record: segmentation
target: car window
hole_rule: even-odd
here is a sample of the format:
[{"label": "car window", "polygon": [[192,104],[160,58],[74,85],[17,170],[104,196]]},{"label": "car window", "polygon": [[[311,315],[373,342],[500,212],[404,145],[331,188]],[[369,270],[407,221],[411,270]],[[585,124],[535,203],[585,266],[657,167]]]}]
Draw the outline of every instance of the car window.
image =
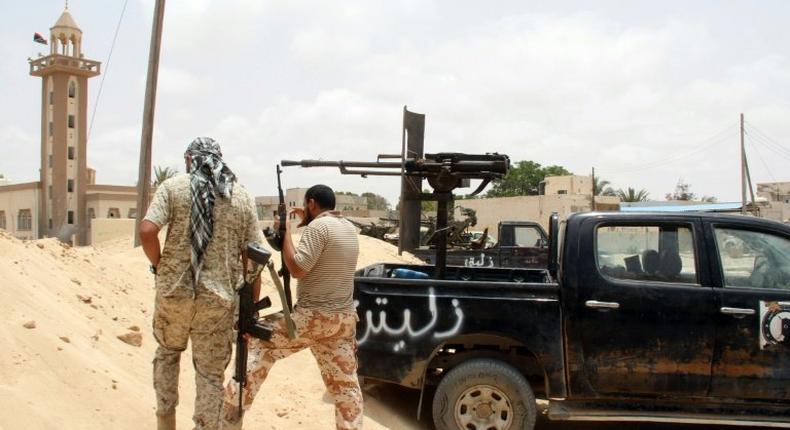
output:
[{"label": "car window", "polygon": [[764,288],[790,290],[790,240],[782,237],[761,232],[736,229],[716,228],[715,233],[725,287]]},{"label": "car window", "polygon": [[534,227],[515,227],[515,247],[539,247],[546,246],[539,231]]},{"label": "car window", "polygon": [[597,229],[596,240],[596,257],[598,268],[601,274],[612,278],[633,280],[688,283],[697,283],[696,262],[693,235],[689,228],[678,226],[602,226]]}]

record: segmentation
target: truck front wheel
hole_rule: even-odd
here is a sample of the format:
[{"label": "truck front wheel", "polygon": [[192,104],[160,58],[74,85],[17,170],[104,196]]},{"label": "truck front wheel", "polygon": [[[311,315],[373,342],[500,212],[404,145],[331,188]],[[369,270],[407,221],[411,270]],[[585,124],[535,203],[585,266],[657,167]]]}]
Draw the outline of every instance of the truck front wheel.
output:
[{"label": "truck front wheel", "polygon": [[536,417],[536,406],[534,394],[524,376],[512,366],[501,361],[490,359],[475,359],[463,363],[452,369],[441,381],[437,388],[433,401],[433,410],[434,424],[438,430],[484,430],[533,429]]}]

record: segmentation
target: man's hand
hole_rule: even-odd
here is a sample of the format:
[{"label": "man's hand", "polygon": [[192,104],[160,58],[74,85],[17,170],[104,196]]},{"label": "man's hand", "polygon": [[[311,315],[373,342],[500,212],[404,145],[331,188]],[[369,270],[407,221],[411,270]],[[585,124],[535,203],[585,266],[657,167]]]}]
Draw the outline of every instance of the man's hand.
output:
[{"label": "man's hand", "polygon": [[[293,214],[294,215],[300,219],[299,225],[297,226],[302,227],[306,225],[305,219],[306,220],[305,212],[303,208],[292,208],[289,212],[289,214]],[[289,229],[290,226],[286,226],[286,229]]]}]

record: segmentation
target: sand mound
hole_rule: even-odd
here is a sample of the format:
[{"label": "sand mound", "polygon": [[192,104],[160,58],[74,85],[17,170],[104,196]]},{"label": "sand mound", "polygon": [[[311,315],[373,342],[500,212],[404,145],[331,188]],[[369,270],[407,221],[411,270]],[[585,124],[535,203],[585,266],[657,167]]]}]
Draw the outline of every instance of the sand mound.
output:
[{"label": "sand mound", "polygon": [[[153,279],[147,270],[148,264],[141,250],[130,248],[128,240],[119,240],[96,247],[70,247],[55,240],[19,241],[0,230],[0,312],[3,316],[0,328],[4,349],[0,361],[0,428],[51,429],[137,429],[154,427],[154,394],[151,382],[151,362],[156,344],[150,330],[153,307]],[[294,428],[317,429],[333,428],[333,405],[322,399],[324,390],[314,358],[306,351],[277,364],[247,419],[258,428]],[[385,261],[418,262],[411,256],[400,257],[393,245],[360,235],[361,254],[358,267]],[[194,396],[194,373],[188,351],[182,359],[181,394],[178,420],[183,428],[190,427]],[[366,428],[405,428],[410,425],[388,412],[387,407],[370,398],[367,402]],[[264,276],[264,292],[278,302],[270,279]],[[137,346],[138,332],[143,336],[141,346]]]}]

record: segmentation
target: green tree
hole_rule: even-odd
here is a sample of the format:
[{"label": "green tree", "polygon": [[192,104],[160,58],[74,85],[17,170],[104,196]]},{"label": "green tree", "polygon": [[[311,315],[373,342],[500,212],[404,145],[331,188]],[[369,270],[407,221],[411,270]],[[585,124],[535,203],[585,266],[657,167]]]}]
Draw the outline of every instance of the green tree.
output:
[{"label": "green tree", "polygon": [[516,162],[502,180],[494,181],[493,186],[486,194],[487,197],[504,197],[530,195],[537,195],[540,182],[544,180],[546,176],[559,176],[570,175],[571,173],[563,167],[554,165],[542,167],[539,163],[527,160]]},{"label": "green tree", "polygon": [[648,200],[649,193],[645,190],[641,188],[638,192],[634,188],[628,187],[627,190],[619,189],[614,194],[623,202],[643,202]]},{"label": "green tree", "polygon": [[178,173],[175,168],[170,167],[154,166],[154,179],[151,184],[155,187],[159,185],[164,182],[164,181],[177,175]]},{"label": "green tree", "polygon": [[[436,211],[437,205],[436,206],[436,201],[429,200],[425,200],[421,202],[421,208],[422,212],[432,212]],[[423,193],[426,194],[431,194],[432,192],[426,189],[423,189]]]},{"label": "green tree", "polygon": [[383,196],[370,192],[364,192],[361,196],[367,198],[367,208],[371,210],[390,210],[390,203]]},{"label": "green tree", "polygon": [[680,179],[676,185],[675,189],[673,193],[667,193],[665,196],[668,201],[674,200],[681,201],[692,201],[696,199],[696,195],[690,191],[690,185],[681,179]]},{"label": "green tree", "polygon": [[616,196],[617,192],[611,187],[610,188],[611,183],[610,181],[603,179],[599,177],[595,177],[594,190],[596,196]]}]

